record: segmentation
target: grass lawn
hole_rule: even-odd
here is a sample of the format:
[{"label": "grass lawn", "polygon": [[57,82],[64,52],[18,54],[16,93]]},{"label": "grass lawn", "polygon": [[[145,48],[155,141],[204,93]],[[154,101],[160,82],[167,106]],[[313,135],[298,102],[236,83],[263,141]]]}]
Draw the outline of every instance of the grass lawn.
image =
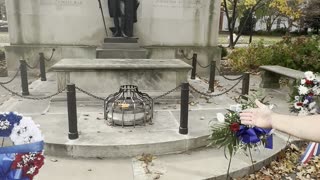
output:
[{"label": "grass lawn", "polygon": [[[273,44],[282,40],[282,37],[280,36],[259,36],[255,35],[257,36],[253,36],[253,38],[252,42],[257,42],[263,39],[264,40],[264,44]],[[219,34],[218,43],[221,44],[228,44],[228,35],[226,34]],[[243,36],[245,35],[241,36],[237,44],[248,44],[249,40],[249,36]]]}]

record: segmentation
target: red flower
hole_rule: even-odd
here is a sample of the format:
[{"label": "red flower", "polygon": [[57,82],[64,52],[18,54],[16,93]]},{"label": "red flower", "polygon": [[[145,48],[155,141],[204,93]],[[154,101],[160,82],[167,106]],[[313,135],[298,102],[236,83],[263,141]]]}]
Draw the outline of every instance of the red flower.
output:
[{"label": "red flower", "polygon": [[306,80],[306,84],[309,85],[313,84],[313,82],[309,80]]},{"label": "red flower", "polygon": [[308,96],[313,96],[314,94],[313,93],[309,93]]},{"label": "red flower", "polygon": [[232,123],[230,126],[230,130],[233,132],[235,132],[239,131],[240,127],[239,123]]},{"label": "red flower", "polygon": [[304,104],[302,102],[298,102],[297,105],[298,106],[302,106]]}]

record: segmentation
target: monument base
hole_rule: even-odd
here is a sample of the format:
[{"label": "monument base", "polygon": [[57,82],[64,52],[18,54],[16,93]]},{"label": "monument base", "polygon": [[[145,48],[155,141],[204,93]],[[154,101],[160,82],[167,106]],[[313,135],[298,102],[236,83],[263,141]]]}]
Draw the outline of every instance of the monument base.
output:
[{"label": "monument base", "polygon": [[138,43],[138,38],[134,38],[130,37],[126,38],[122,37],[109,37],[104,39],[104,42],[101,47],[97,48],[97,53],[96,58],[101,59],[111,58],[114,59],[146,59],[147,57],[147,50],[143,48],[142,49]]},{"label": "monument base", "polygon": [[111,94],[119,91],[119,87],[122,85],[134,85],[138,86],[139,90],[143,92],[166,92],[178,86],[183,82],[187,82],[187,72],[193,68],[189,65],[178,59],[63,59],[51,68],[57,72],[57,76],[58,90],[63,90],[68,83],[72,83],[86,91],[93,93],[100,93]]}]

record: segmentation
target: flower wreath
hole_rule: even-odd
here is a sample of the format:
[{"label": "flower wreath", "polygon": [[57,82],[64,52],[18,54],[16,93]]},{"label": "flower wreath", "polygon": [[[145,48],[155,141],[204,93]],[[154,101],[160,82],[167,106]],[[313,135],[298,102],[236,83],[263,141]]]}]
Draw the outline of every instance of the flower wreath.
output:
[{"label": "flower wreath", "polygon": [[317,80],[315,75],[312,71],[308,71],[304,73],[305,77],[301,79],[300,83],[298,85],[294,90],[291,96],[293,101],[294,101],[293,105],[291,108],[291,112],[297,113],[299,116],[308,115],[319,113],[319,109],[317,103],[318,96],[320,95],[320,84],[319,80]]},{"label": "flower wreath", "polygon": [[[319,103],[320,87],[320,82],[316,77],[316,76],[313,72],[309,71],[308,71],[304,73],[304,78],[302,78],[295,88],[292,94],[291,95],[292,101],[293,99],[293,104],[290,108],[291,112],[295,113],[299,116],[302,116],[318,114],[320,113]],[[314,142],[310,142],[302,156],[301,155],[300,161],[302,164],[306,164],[313,156],[316,156],[320,154],[319,143]]]},{"label": "flower wreath", "polygon": [[12,112],[0,114],[0,137],[5,138],[10,138],[13,143],[13,146],[0,147],[0,180],[32,180],[44,163],[44,159],[43,152],[44,146],[43,137],[38,127],[30,117],[24,117],[15,113]]}]

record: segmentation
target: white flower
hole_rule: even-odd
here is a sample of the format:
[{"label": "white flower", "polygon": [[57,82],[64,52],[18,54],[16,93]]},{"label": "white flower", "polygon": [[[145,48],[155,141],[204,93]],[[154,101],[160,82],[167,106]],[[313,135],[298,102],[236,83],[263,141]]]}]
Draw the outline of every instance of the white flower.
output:
[{"label": "white flower", "polygon": [[300,96],[295,96],[295,101],[299,101],[300,100]]},{"label": "white flower", "polygon": [[10,136],[11,139],[15,145],[18,145],[32,143],[40,141],[43,141],[43,137],[41,134],[41,132],[38,127],[30,117],[23,117],[20,122],[19,125],[15,124],[15,125]]},{"label": "white flower", "polygon": [[304,86],[302,86],[300,85],[298,89],[299,90],[299,94],[302,95],[304,95],[308,93],[308,88]]},{"label": "white flower", "polygon": [[218,122],[223,123],[225,122],[225,118],[223,114],[221,113],[217,113],[217,116],[216,114]]},{"label": "white flower", "polygon": [[303,103],[304,104],[308,104],[309,102],[306,98]]},{"label": "white flower", "polygon": [[314,94],[315,95],[319,95],[320,94],[320,90],[318,86],[314,86],[312,89],[312,90]]},{"label": "white flower", "polygon": [[306,82],[306,80],[305,79],[301,79],[301,83],[303,86]]},{"label": "white flower", "polygon": [[242,105],[240,104],[235,104],[237,105],[232,105],[230,106],[230,110],[237,112],[243,111],[242,110]]},{"label": "white flower", "polygon": [[308,111],[307,111],[303,108],[302,107],[298,114],[298,116],[305,116],[309,114]]},{"label": "white flower", "polygon": [[10,126],[10,122],[7,120],[3,121],[0,121],[0,129],[3,130],[8,129]]},{"label": "white flower", "polygon": [[310,81],[313,81],[315,78],[315,76],[313,72],[309,71],[308,71],[304,73],[306,79]]}]

